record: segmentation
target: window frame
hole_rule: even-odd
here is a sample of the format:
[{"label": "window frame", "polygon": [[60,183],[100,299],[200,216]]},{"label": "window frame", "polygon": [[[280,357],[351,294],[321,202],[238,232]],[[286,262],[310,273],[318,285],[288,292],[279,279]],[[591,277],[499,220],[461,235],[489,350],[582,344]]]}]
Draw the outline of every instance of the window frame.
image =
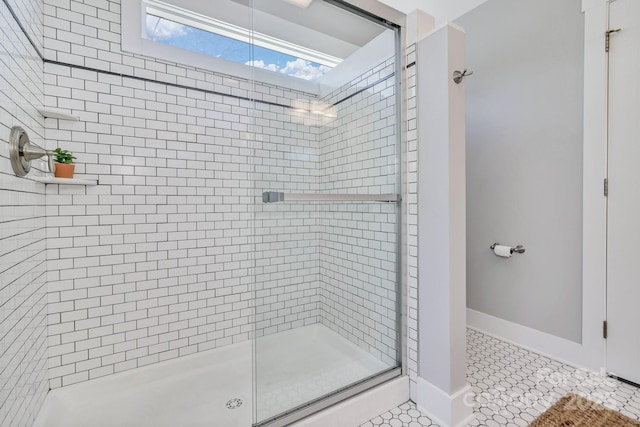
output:
[{"label": "window frame", "polygon": [[171,63],[175,63],[190,67],[194,67],[212,72],[246,80],[250,80],[283,87],[317,95],[320,90],[320,84],[314,81],[310,81],[263,69],[211,56],[201,53],[169,45],[146,38],[146,11],[147,5],[145,0],[128,0],[121,3],[121,47],[123,51]]}]

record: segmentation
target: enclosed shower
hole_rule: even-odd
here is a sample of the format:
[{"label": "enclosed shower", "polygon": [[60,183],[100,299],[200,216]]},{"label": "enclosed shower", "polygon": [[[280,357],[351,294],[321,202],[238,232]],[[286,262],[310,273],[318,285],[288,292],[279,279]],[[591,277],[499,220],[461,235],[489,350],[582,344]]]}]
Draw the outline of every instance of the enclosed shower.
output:
[{"label": "enclosed shower", "polygon": [[[300,109],[286,112],[285,130],[269,136],[267,123],[259,112],[256,118],[255,185],[258,200],[255,206],[255,318],[256,338],[254,346],[257,420],[264,420],[357,384],[363,387],[398,374],[400,365],[399,220],[400,184],[397,58],[394,51],[396,30],[368,21],[368,26],[384,49],[376,53],[375,61],[339,87],[324,90]],[[335,14],[353,13],[327,3]],[[341,73],[339,64],[330,72]],[[295,141],[290,138],[297,133],[302,138]],[[359,22],[366,18],[351,16]]]},{"label": "enclosed shower", "polygon": [[[224,0],[213,2],[134,0],[105,2],[107,10],[59,3],[44,9],[43,95],[41,128],[23,122],[24,139],[46,151],[62,146],[76,155],[78,178],[63,183],[49,178],[46,161],[33,159],[27,176],[40,190],[46,205],[48,301],[47,358],[50,391],[35,426],[277,426],[289,424],[403,374],[402,208],[401,27],[339,0]],[[68,29],[70,47],[46,37],[54,30],[61,41]],[[64,18],[84,23],[66,26]]]}]

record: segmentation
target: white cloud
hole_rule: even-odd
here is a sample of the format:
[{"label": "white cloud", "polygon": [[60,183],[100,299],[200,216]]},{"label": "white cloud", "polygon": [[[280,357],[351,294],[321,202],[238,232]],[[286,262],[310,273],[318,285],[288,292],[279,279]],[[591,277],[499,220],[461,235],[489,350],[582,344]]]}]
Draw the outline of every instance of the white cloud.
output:
[{"label": "white cloud", "polygon": [[253,66],[275,72],[277,72],[291,76],[307,80],[316,80],[327,72],[331,70],[331,68],[323,65],[315,66],[309,61],[298,58],[293,61],[288,61],[284,67],[280,67],[276,64],[267,64],[262,60],[257,60],[247,61],[245,65]]},{"label": "white cloud", "polygon": [[296,60],[287,62],[286,66],[280,69],[279,72],[287,75],[309,80],[314,80],[320,77],[330,70],[330,67],[323,66],[315,67],[311,62],[298,58]]},{"label": "white cloud", "polygon": [[176,36],[182,36],[186,34],[186,29],[184,25],[149,15],[147,15],[146,20],[147,34],[150,39],[155,40],[162,40]]},{"label": "white cloud", "polygon": [[244,64],[246,65],[253,66],[259,68],[265,69],[271,71],[277,72],[279,70],[277,65],[275,64],[265,64],[263,60],[251,60],[253,61],[248,61]]}]

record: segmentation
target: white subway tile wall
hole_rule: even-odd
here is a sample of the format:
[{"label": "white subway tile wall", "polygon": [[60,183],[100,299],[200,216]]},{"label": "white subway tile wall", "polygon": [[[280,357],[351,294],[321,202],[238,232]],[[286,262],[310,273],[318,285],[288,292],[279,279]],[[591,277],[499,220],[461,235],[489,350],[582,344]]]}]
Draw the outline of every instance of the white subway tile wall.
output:
[{"label": "white subway tile wall", "polygon": [[[72,148],[77,155],[81,172],[99,179],[99,187],[50,187],[47,194],[49,235],[50,278],[50,365],[51,387],[57,387],[248,339],[252,309],[252,207],[258,196],[251,176],[253,156],[257,153],[257,175],[265,188],[275,188],[279,180],[295,183],[300,176],[299,189],[310,186],[305,181],[313,162],[290,165],[299,152],[316,149],[316,132],[276,105],[253,109],[253,102],[226,96],[47,64],[44,71],[50,84],[45,90],[54,107],[67,102],[83,103],[78,106],[79,122],[47,121],[48,143]],[[316,274],[308,269],[310,224],[296,225],[296,212],[283,211],[281,218],[255,226],[261,246],[256,258],[258,315],[263,321],[259,328],[281,330],[300,324],[316,323]],[[71,89],[71,98],[50,95],[49,88]],[[249,122],[255,117],[257,132],[254,136]]]},{"label": "white subway tile wall", "polygon": [[[319,232],[317,207],[304,203],[284,203],[262,204],[261,199],[262,191],[310,193],[318,190],[318,157],[319,149],[317,119],[309,113],[256,103],[258,117],[255,123],[255,150],[249,160],[255,167],[254,181],[255,203],[250,207],[255,213],[254,228],[247,231],[255,236],[255,251],[253,255],[255,264],[255,324],[257,337],[319,322],[319,295],[318,291],[319,263],[318,252]],[[284,92],[288,89],[278,89]]]},{"label": "white subway tile wall", "polygon": [[[43,0],[6,0],[11,8],[11,9],[26,32],[30,40],[35,46],[41,54],[43,49]],[[24,34],[19,37],[26,37]],[[31,51],[34,48],[30,47]]]},{"label": "white subway tile wall", "polygon": [[417,185],[417,173],[418,169],[417,154],[417,138],[416,79],[416,65],[415,44],[411,44],[406,50],[406,115],[406,158],[404,164],[407,183],[406,196],[406,210],[407,232],[405,244],[407,249],[406,271],[407,281],[407,293],[406,297],[407,309],[407,369],[410,380],[410,396],[412,400],[416,401],[416,381],[418,373],[418,347],[417,343],[418,331],[418,277],[417,204],[418,200]]},{"label": "white subway tile wall", "polygon": [[[397,253],[398,210],[395,203],[329,203],[317,206],[321,213],[320,268],[320,303],[322,323],[373,354],[388,366],[394,366],[399,359],[398,326],[399,305]],[[320,104],[337,105],[329,110],[337,118],[327,121],[321,128],[320,191],[335,193],[380,194],[398,193],[397,172],[397,132],[395,62],[393,57],[322,99]]]},{"label": "white subway tile wall", "polygon": [[[44,139],[43,120],[35,108],[43,103],[42,62],[4,3],[0,3],[0,229],[0,380],[0,425],[13,427],[30,426],[38,412],[48,391],[46,315],[47,300],[46,285],[46,233],[44,184],[15,177],[10,164],[8,143],[11,127],[17,125],[25,129],[33,142],[42,146]],[[19,16],[29,20],[42,7],[39,1],[10,1]],[[25,26],[33,38],[42,33],[42,24],[36,20]]]}]

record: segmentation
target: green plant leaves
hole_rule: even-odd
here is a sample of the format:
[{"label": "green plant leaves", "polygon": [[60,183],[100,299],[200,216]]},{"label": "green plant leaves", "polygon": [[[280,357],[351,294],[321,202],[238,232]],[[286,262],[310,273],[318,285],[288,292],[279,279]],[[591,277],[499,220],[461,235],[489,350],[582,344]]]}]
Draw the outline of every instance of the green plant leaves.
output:
[{"label": "green plant leaves", "polygon": [[72,153],[66,150],[62,150],[61,148],[56,148],[53,152],[55,157],[55,161],[58,163],[67,164],[72,164],[74,159],[76,159],[72,154]]}]

